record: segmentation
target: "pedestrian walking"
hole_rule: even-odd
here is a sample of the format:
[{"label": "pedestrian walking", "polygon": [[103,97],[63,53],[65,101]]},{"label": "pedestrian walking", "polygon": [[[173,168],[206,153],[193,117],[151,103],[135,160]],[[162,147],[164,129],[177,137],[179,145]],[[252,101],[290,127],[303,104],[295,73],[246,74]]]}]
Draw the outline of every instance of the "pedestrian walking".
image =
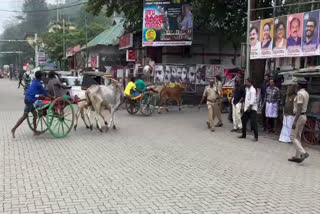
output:
[{"label": "pedestrian walking", "polygon": [[246,82],[246,91],[244,108],[244,112],[241,119],[242,121],[242,135],[238,137],[241,138],[246,138],[247,124],[247,123],[250,118],[251,124],[251,128],[253,129],[254,135],[254,142],[258,141],[258,136],[257,117],[257,107],[258,109],[256,98],[256,90],[253,86],[253,82],[251,79],[247,79]]},{"label": "pedestrian walking", "polygon": [[261,86],[261,91],[260,102],[259,102],[261,106],[262,114],[262,122],[264,130],[265,132],[266,130],[266,118],[265,113],[266,115],[265,110],[266,110],[265,101],[266,91],[269,86],[269,82],[270,78],[269,75],[265,75],[264,77],[264,81]]},{"label": "pedestrian walking", "polygon": [[245,89],[243,85],[241,83],[241,79],[238,75],[235,80],[235,86],[233,92],[233,97],[231,101],[232,107],[233,125],[233,130],[232,128],[231,132],[238,132],[242,130],[242,123],[241,119],[242,113],[241,114],[242,106],[244,101],[245,95]]},{"label": "pedestrian walking", "polygon": [[293,111],[294,105],[294,99],[296,95],[295,93],[295,89],[293,85],[289,85],[287,89],[287,93],[285,101],[285,103],[283,111],[283,123],[281,133],[279,139],[280,142],[289,143],[291,142],[290,135],[291,135],[292,127],[295,117],[295,115]]},{"label": "pedestrian walking", "polygon": [[208,110],[208,118],[207,125],[209,129],[213,132],[215,131],[215,127],[214,122],[216,116],[217,116],[219,109],[218,101],[219,95],[218,89],[213,78],[209,79],[209,86],[206,87],[203,94],[202,98],[200,102],[199,107],[200,109],[200,106],[206,98],[207,102]]},{"label": "pedestrian walking", "polygon": [[309,95],[307,91],[306,90],[308,81],[304,78],[299,78],[298,83],[298,91],[297,95],[294,100],[294,110],[295,118],[292,127],[290,138],[296,149],[296,155],[289,159],[288,160],[288,161],[300,163],[310,156],[309,155],[302,146],[301,143],[302,132],[307,120],[307,116],[306,115],[309,99]]},{"label": "pedestrian walking", "polygon": [[19,70],[18,73],[18,82],[19,80],[18,84],[18,88],[20,88],[20,86],[24,87],[24,84],[21,82],[23,82],[24,72],[23,70]]},{"label": "pedestrian walking", "polygon": [[221,110],[222,112],[222,99],[223,101],[222,92],[222,79],[220,75],[216,75],[215,80],[216,78],[216,83],[215,83],[218,90],[219,96],[217,102],[219,109],[218,107],[217,115],[216,115],[219,121],[218,122],[215,126],[216,127],[221,127],[223,126],[222,117]]},{"label": "pedestrian walking", "polygon": [[[269,87],[267,88],[264,101],[265,101],[265,106],[266,127],[268,132],[276,132],[277,128],[278,108],[279,108],[280,96],[280,92],[279,88],[275,86],[275,83],[273,79],[270,79],[269,83]],[[270,128],[270,121],[273,121],[273,129]]]}]

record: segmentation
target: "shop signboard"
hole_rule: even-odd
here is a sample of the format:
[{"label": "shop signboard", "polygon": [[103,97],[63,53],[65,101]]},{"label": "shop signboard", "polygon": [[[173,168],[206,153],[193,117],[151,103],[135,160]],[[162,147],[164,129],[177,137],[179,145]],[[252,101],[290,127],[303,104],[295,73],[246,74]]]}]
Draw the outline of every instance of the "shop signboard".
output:
[{"label": "shop signboard", "polygon": [[133,34],[131,33],[127,33],[129,34],[126,34],[120,37],[119,42],[119,48],[120,50],[130,48],[134,47],[133,46]]},{"label": "shop signboard", "polygon": [[129,62],[135,62],[136,58],[136,51],[134,50],[127,50],[126,53],[126,61]]}]

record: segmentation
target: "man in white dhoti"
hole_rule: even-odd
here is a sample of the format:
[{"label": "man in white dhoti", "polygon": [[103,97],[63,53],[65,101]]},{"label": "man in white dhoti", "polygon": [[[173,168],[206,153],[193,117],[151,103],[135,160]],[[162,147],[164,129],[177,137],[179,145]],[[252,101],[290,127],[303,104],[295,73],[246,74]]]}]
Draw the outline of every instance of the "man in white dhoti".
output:
[{"label": "man in white dhoti", "polygon": [[293,112],[294,103],[294,99],[296,95],[295,93],[295,89],[293,85],[289,85],[287,89],[287,93],[286,97],[285,104],[283,111],[283,123],[281,132],[279,140],[280,142],[289,143],[291,142],[290,137],[291,132],[292,130],[292,126],[295,118],[295,114]]}]

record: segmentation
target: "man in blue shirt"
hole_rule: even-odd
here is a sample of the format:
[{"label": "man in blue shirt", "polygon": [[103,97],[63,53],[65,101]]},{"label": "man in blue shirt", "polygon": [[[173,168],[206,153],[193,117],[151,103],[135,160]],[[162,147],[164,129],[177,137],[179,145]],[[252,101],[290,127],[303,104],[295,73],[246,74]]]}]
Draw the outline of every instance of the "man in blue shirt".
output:
[{"label": "man in blue shirt", "polygon": [[317,25],[317,21],[313,18],[309,18],[306,23],[305,37],[303,42],[304,50],[307,49],[308,49],[311,51],[315,51],[317,48],[317,37],[316,33]]},{"label": "man in blue shirt", "polygon": [[25,100],[24,98],[25,106],[23,116],[19,119],[14,127],[13,127],[11,131],[13,138],[15,138],[15,132],[18,127],[22,124],[24,120],[28,117],[28,113],[32,112],[33,116],[34,136],[38,136],[40,134],[36,131],[37,121],[37,114],[35,110],[34,104],[37,100],[36,94],[37,95],[47,95],[47,92],[43,87],[40,81],[42,77],[43,73],[39,71],[35,73],[35,78],[32,82],[32,83],[28,89],[25,94]]}]

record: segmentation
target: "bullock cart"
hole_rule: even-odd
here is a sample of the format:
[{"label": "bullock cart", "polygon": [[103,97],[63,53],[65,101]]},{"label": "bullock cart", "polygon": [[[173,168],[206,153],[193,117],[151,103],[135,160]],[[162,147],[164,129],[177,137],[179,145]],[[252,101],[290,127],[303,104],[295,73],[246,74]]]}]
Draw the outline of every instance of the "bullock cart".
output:
[{"label": "bullock cart", "polygon": [[[60,98],[51,99],[44,97],[39,97],[39,100],[42,100],[43,105],[36,107],[37,117],[37,123],[36,129],[39,133],[43,133],[49,131],[51,135],[57,138],[62,138],[68,135],[71,130],[73,126],[75,117],[74,112],[73,104],[75,104],[83,100],[74,100],[67,96],[59,97]],[[30,129],[34,131],[33,118],[33,114],[29,112],[27,119]]]}]

